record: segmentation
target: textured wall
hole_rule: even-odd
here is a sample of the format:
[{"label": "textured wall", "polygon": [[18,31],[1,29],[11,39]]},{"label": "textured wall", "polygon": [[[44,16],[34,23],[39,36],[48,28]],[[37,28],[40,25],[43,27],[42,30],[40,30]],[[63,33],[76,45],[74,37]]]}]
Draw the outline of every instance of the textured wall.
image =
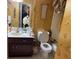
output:
[{"label": "textured wall", "polygon": [[[33,27],[34,31],[36,31],[41,28],[45,29],[46,30],[50,30],[52,19],[53,9],[52,4],[53,0],[37,0],[35,1],[34,12],[34,18],[32,22],[33,22]],[[47,9],[47,15],[46,19],[42,19],[41,16],[41,8],[42,4],[47,4],[48,8]]]},{"label": "textured wall", "polygon": [[60,34],[58,42],[58,46],[57,51],[55,55],[55,59],[71,59],[71,7],[70,9],[71,5],[71,1],[69,0],[67,0],[66,9],[65,7],[65,12],[63,20],[61,27]]}]

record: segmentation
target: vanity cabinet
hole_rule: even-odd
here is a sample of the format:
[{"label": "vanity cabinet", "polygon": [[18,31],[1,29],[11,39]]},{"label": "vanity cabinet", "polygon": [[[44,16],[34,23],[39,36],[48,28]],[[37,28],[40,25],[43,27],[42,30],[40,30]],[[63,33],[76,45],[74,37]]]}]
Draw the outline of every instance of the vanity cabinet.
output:
[{"label": "vanity cabinet", "polygon": [[15,57],[28,56],[32,56],[33,52],[33,39],[35,38],[28,38],[24,37],[26,38],[22,37],[24,38],[18,37],[8,37],[8,56],[11,57]]}]

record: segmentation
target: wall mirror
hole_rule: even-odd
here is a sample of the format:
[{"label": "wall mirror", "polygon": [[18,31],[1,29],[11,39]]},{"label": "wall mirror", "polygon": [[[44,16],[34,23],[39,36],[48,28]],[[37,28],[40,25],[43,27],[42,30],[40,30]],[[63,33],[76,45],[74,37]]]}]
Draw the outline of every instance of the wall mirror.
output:
[{"label": "wall mirror", "polygon": [[30,23],[31,17],[31,12],[32,8],[30,3],[27,3],[22,1],[22,2],[19,0],[20,1],[16,0],[8,0],[8,22],[12,24],[11,25],[14,27],[18,27],[16,26],[20,27],[24,27],[23,26],[24,23],[25,27],[30,26],[30,25],[31,21]]}]

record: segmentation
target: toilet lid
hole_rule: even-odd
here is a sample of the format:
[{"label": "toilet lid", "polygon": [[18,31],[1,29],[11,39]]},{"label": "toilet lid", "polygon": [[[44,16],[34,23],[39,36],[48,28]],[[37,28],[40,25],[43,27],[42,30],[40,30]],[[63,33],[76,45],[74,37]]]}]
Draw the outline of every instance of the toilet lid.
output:
[{"label": "toilet lid", "polygon": [[41,33],[39,37],[39,41],[43,43],[48,41],[49,37],[49,36],[48,32],[44,32],[42,33]]}]

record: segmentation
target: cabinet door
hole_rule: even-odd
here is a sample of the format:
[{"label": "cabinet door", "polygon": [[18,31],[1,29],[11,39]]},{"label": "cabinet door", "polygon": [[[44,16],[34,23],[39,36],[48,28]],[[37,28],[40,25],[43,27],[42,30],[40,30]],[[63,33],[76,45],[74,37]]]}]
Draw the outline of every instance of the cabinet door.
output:
[{"label": "cabinet door", "polygon": [[8,47],[8,55],[9,57],[14,55],[14,51],[15,45],[11,44],[9,44]]},{"label": "cabinet door", "polygon": [[17,44],[19,45],[12,45],[12,47],[10,47],[10,56],[19,56],[17,57],[22,56],[31,56],[33,51],[32,49],[32,45],[23,45]]},{"label": "cabinet door", "polygon": [[15,57],[24,56],[31,56],[33,52],[32,48],[33,50],[33,38],[8,38],[8,56],[15,56],[13,57],[17,56]]}]

